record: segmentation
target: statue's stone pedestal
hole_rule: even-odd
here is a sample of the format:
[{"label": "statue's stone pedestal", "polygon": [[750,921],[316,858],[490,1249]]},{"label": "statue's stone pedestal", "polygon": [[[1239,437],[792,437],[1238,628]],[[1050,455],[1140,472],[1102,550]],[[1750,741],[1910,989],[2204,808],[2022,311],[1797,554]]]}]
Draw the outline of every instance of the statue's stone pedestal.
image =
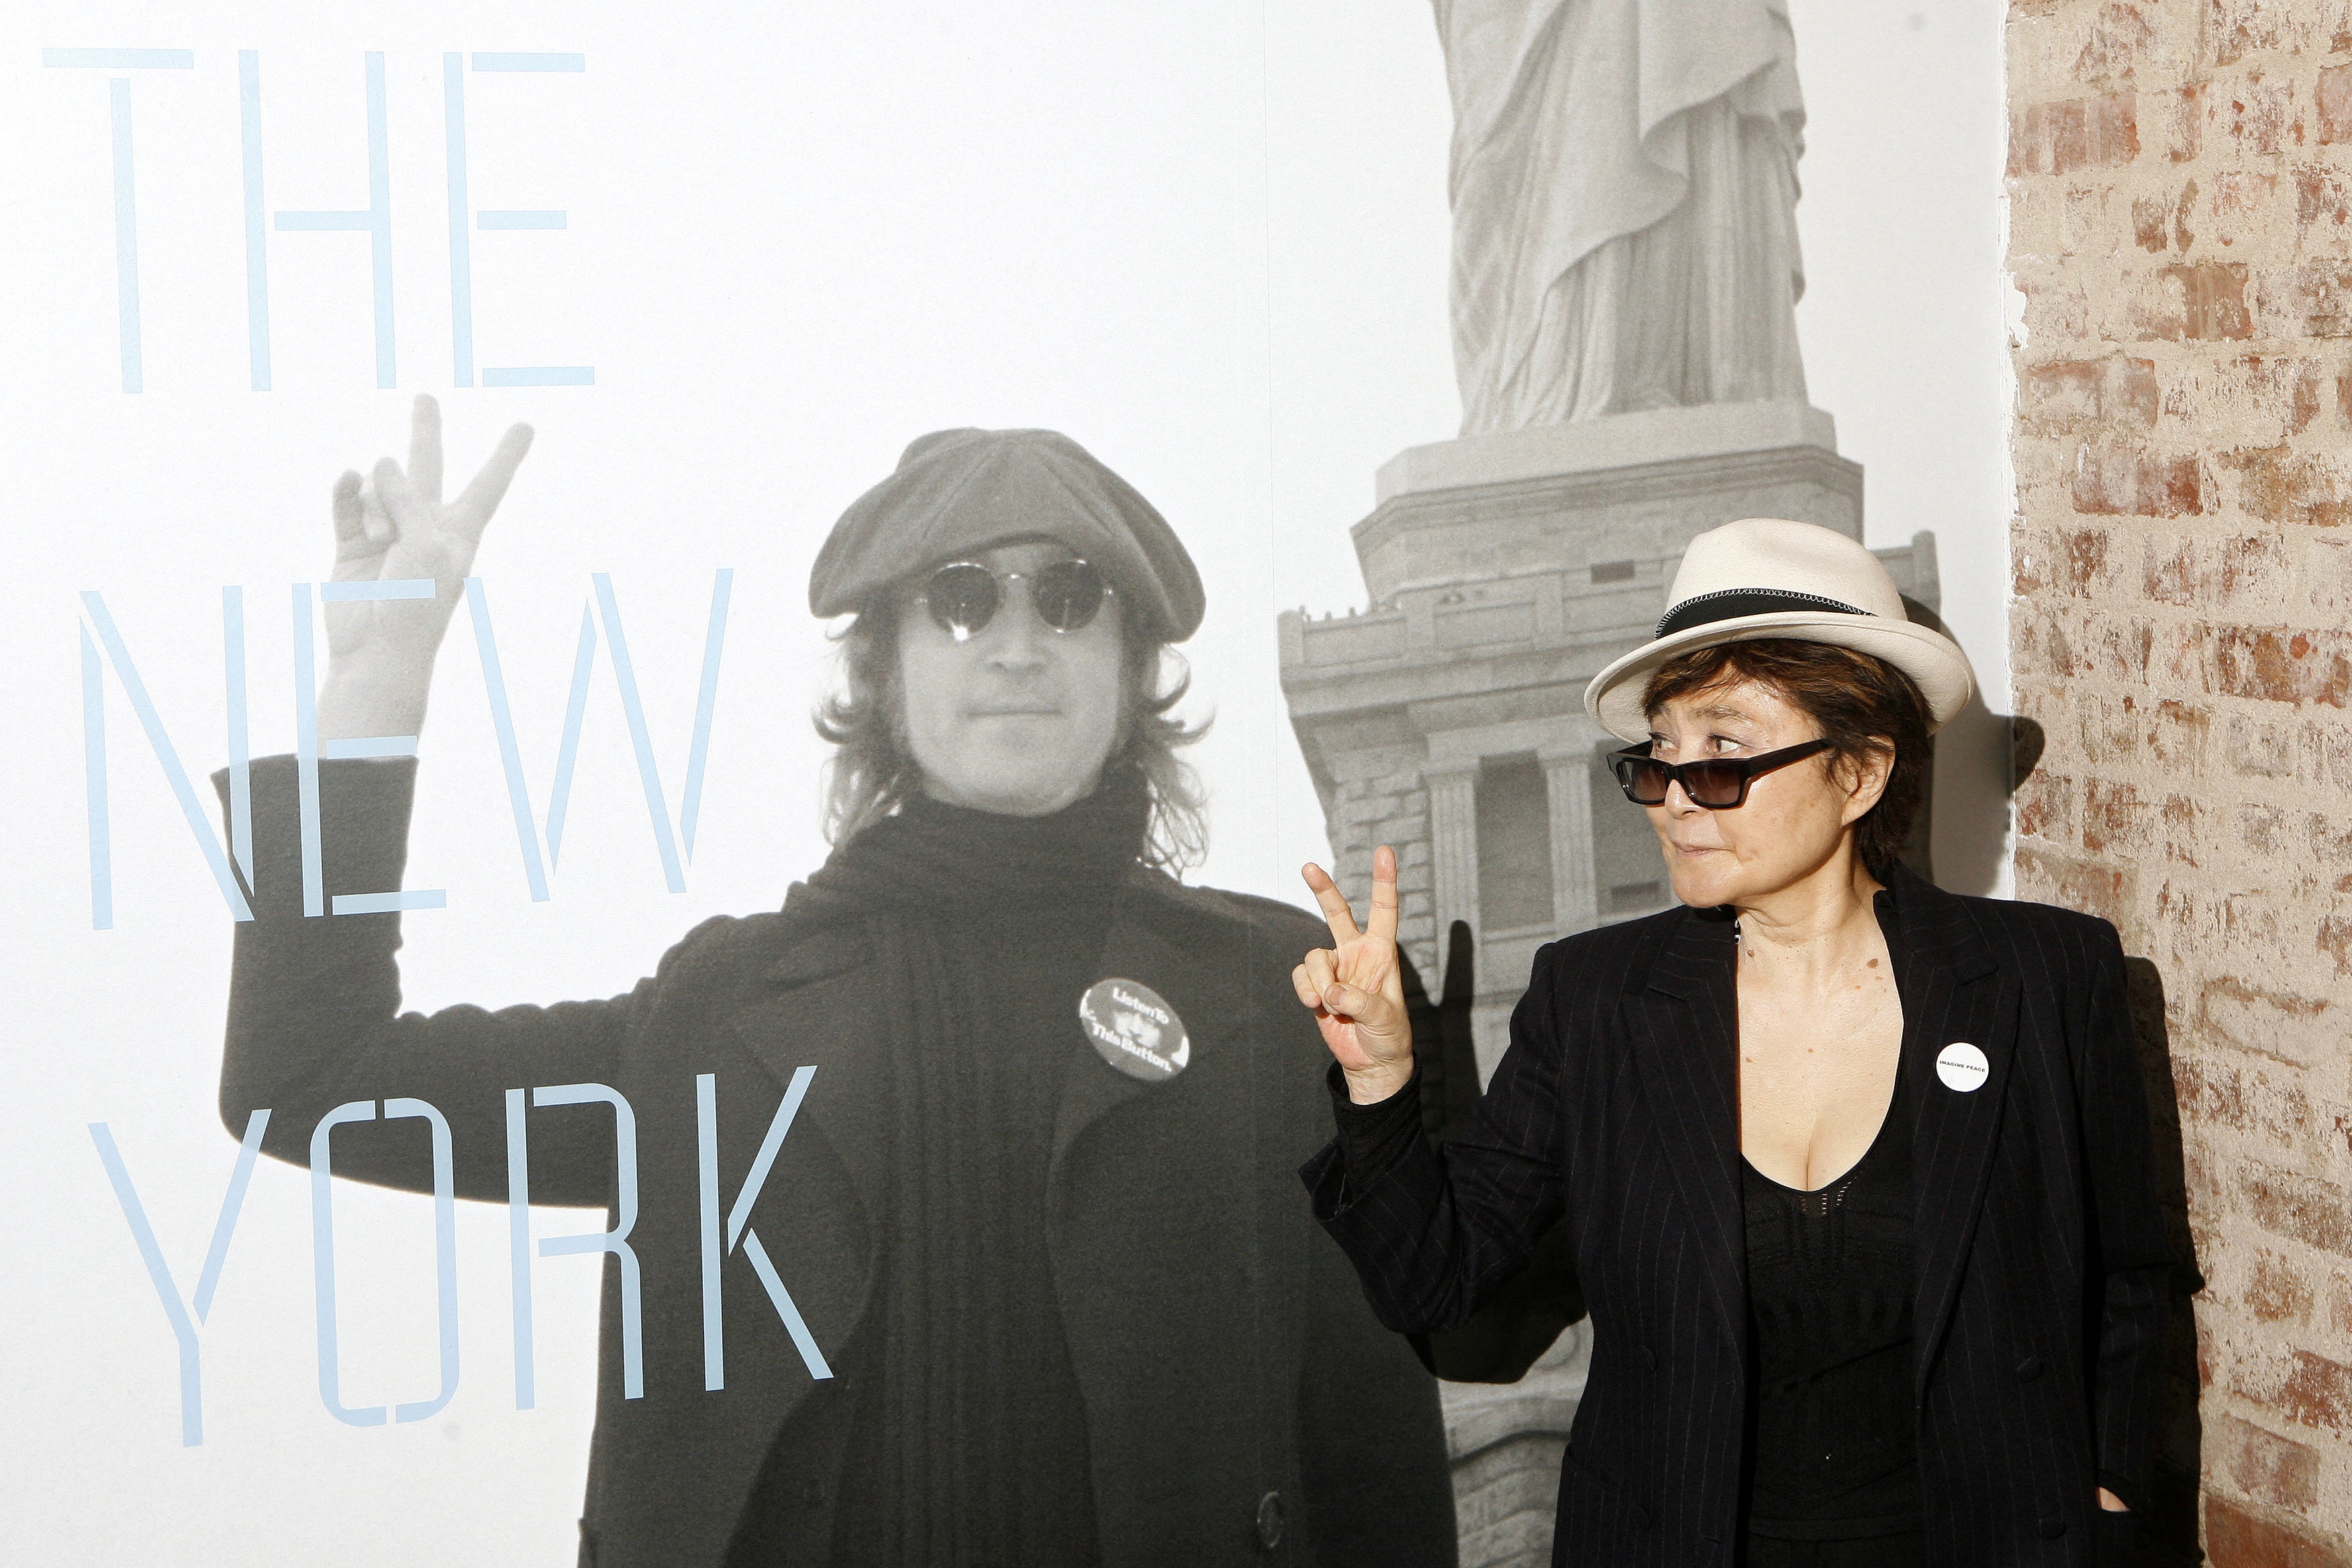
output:
[{"label": "statue's stone pedestal", "polygon": [[[1492,1071],[1537,947],[1559,936],[1663,910],[1671,895],[1645,816],[1622,799],[1604,760],[1619,743],[1584,715],[1582,689],[1603,666],[1651,638],[1680,557],[1696,534],[1742,516],[1791,517],[1862,537],[1862,468],[1836,453],[1832,417],[1803,404],[1769,402],[1667,409],[1415,447],[1381,468],[1375,509],[1351,531],[1370,598],[1364,610],[1316,619],[1287,612],[1279,620],[1281,676],[1296,732],[1323,804],[1340,886],[1361,902],[1375,846],[1394,845],[1400,858],[1401,942],[1434,994],[1443,934],[1458,919],[1476,935],[1474,1032],[1482,1079]],[[1559,1444],[1582,1381],[1580,1351],[1554,1347],[1562,1361],[1503,1391],[1448,1389],[1467,1568],[1546,1558],[1505,1546],[1538,1521],[1547,1552]],[[1932,608],[1937,599],[1932,539],[1878,552],[1905,594]]]}]

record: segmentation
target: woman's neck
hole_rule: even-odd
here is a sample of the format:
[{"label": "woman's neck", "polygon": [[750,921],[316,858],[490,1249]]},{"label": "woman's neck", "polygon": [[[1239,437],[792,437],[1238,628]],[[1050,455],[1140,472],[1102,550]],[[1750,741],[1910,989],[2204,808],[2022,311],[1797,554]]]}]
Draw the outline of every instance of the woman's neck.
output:
[{"label": "woman's neck", "polygon": [[1876,921],[1874,898],[1883,888],[1848,847],[1843,847],[1831,860],[1797,883],[1734,907],[1743,972],[1766,973],[1801,984],[1876,958],[1884,952],[1884,940]]}]

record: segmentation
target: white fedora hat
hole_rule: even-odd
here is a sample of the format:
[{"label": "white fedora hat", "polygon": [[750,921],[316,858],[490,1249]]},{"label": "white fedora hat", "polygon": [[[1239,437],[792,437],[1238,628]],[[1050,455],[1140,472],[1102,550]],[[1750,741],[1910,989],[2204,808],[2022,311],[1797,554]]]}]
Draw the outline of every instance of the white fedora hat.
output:
[{"label": "white fedora hat", "polygon": [[1966,653],[1944,634],[1909,620],[1899,592],[1882,563],[1863,544],[1824,526],[1780,519],[1745,519],[1708,531],[1694,539],[1677,570],[1655,638],[1610,664],[1587,686],[1585,708],[1607,731],[1630,742],[1645,742],[1651,730],[1642,700],[1649,674],[1675,656],[1721,643],[1769,637],[1822,642],[1873,654],[1911,676],[1928,703],[1931,732],[1959,712],[1975,689]]}]

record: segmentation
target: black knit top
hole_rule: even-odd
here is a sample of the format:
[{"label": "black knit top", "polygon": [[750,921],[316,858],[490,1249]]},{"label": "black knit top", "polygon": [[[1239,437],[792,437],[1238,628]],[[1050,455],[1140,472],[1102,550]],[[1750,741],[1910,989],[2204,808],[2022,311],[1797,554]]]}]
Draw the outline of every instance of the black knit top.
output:
[{"label": "black knit top", "polygon": [[1801,1540],[1853,1539],[1895,1533],[1920,1526],[1913,1381],[1912,1118],[1899,1078],[1880,1131],[1862,1160],[1839,1180],[1811,1193],[1785,1187],[1742,1161],[1753,1377],[1749,1531],[1754,1534]]}]

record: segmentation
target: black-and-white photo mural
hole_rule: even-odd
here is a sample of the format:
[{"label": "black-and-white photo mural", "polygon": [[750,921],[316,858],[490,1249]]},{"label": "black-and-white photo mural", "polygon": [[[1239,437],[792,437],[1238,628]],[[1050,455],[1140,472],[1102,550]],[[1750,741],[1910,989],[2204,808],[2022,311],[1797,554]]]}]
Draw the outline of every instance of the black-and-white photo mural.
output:
[{"label": "black-and-white photo mural", "polygon": [[1495,1069],[1540,946],[1670,907],[1656,832],[1619,785],[1586,683],[1654,636],[1691,541],[1747,517],[1817,523],[1869,547],[1918,620],[1967,649],[1980,694],[1942,731],[1907,861],[1955,892],[2007,890],[2007,416],[1998,18],[1953,0],[1273,0],[1269,5],[552,7],[525,0],[302,5],[19,5],[0,22],[0,350],[18,609],[4,621],[16,844],[1,1169],[15,1194],[0,1298],[18,1415],[0,1436],[10,1562],[762,1568],[772,1565],[1540,1565],[1596,1329],[1558,1237],[1464,1328],[1410,1339],[1381,1325],[1298,1175],[1333,1133],[1331,1059],[1291,971],[1331,938],[1303,865],[1363,908],[1388,846],[1426,1129],[1450,1137]]}]

